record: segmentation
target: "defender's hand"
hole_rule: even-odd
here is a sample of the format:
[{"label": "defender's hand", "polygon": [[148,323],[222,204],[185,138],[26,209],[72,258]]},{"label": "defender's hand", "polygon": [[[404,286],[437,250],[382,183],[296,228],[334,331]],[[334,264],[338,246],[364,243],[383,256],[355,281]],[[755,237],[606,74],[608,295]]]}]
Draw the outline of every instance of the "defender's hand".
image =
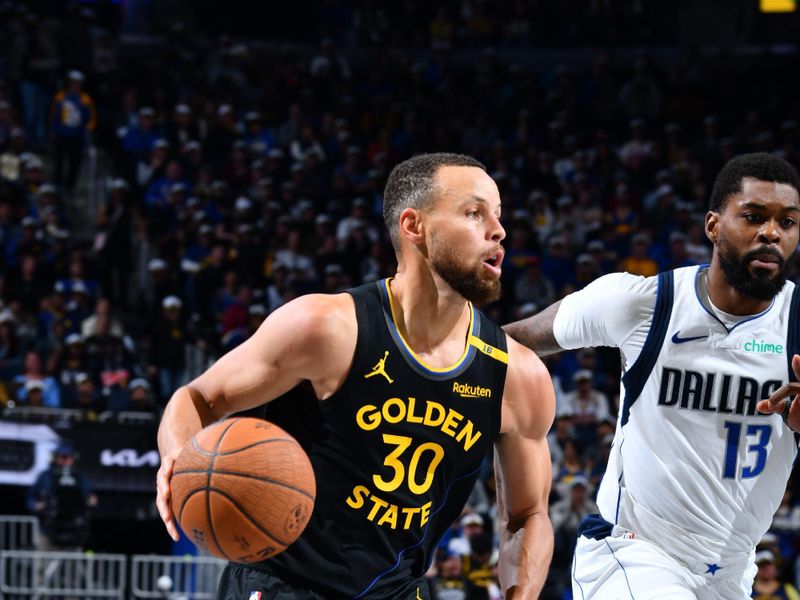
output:
[{"label": "defender's hand", "polygon": [[165,525],[167,532],[174,541],[178,541],[179,535],[174,521],[170,503],[171,492],[170,487],[170,482],[176,457],[168,456],[163,456],[157,475],[157,507],[161,518]]},{"label": "defender's hand", "polygon": [[795,397],[800,393],[800,355],[795,354],[792,359],[792,367],[795,377],[798,381],[786,383],[775,391],[768,399],[759,401],[757,408],[760,412],[768,414],[777,413],[781,415],[787,426],[794,431],[800,431],[800,403],[794,401]]}]

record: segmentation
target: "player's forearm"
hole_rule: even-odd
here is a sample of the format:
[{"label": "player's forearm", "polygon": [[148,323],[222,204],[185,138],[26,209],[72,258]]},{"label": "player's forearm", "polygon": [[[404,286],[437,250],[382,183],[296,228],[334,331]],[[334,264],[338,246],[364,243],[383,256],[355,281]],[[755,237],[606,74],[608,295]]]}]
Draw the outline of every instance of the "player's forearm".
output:
[{"label": "player's forearm", "polygon": [[506,528],[501,530],[500,541],[500,560],[498,566],[500,584],[506,599],[523,600],[532,600],[538,598],[546,578],[553,551],[553,531],[547,512],[531,514],[519,522],[510,522]]},{"label": "player's forearm", "polygon": [[172,455],[178,451],[199,431],[206,426],[218,420],[200,394],[186,385],[176,390],[166,407],[158,431],[158,448],[162,457]]},{"label": "player's forearm", "polygon": [[543,311],[531,317],[502,326],[506,333],[522,344],[535,351],[539,357],[560,352],[563,350],[556,341],[553,331],[553,324],[560,302],[552,305]]}]

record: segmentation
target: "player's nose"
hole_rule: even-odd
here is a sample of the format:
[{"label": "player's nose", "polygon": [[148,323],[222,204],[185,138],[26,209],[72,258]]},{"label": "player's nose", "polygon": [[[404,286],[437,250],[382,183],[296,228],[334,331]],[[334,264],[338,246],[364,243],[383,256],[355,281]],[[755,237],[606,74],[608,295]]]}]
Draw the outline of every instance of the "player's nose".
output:
[{"label": "player's nose", "polygon": [[777,243],[780,239],[781,235],[779,223],[774,219],[766,219],[759,231],[759,236],[762,242],[771,243]]},{"label": "player's nose", "polygon": [[499,242],[503,240],[506,236],[506,232],[499,219],[496,215],[492,214],[491,215],[488,222],[488,231],[490,239],[495,242]]}]

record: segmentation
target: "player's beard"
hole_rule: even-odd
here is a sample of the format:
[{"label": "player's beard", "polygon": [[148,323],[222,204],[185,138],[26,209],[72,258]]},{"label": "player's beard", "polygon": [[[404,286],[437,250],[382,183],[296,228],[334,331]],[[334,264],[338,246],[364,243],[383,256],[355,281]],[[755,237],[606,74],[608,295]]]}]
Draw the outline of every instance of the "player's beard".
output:
[{"label": "player's beard", "polygon": [[465,263],[443,242],[438,235],[433,234],[429,248],[431,264],[434,270],[450,287],[467,300],[479,305],[487,304],[498,300],[501,295],[501,284],[499,278],[495,278],[485,269],[480,258],[473,264]]},{"label": "player's beard", "polygon": [[[721,236],[718,243],[718,253],[720,265],[727,283],[741,295],[759,300],[770,300],[781,291],[786,281],[789,264],[773,247],[766,246],[741,254]],[[751,268],[751,261],[760,254],[768,254],[778,259],[778,270],[773,272],[767,269]]]}]

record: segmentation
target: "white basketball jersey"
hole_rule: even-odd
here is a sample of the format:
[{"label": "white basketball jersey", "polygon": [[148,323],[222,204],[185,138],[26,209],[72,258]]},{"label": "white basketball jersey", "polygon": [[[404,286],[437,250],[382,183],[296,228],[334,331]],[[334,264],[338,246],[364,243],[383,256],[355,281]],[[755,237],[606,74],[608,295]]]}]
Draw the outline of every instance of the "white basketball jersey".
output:
[{"label": "white basketball jersey", "polygon": [[[618,424],[611,457],[597,497],[603,519],[652,541],[680,560],[737,568],[749,560],[753,549],[769,526],[783,495],[798,447],[793,433],[777,415],[758,414],[755,403],[769,395],[790,378],[789,351],[798,351],[796,335],[789,339],[789,325],[794,284],[788,282],[766,311],[728,326],[703,302],[696,289],[698,276],[704,267],[688,267],[647,279],[629,277],[648,295],[653,317],[645,321],[646,341],[623,375]],[[606,311],[625,309],[606,297]],[[577,304],[573,303],[568,318],[577,319]],[[567,347],[577,347],[574,334]],[[587,345],[599,345],[596,340],[584,340]],[[571,331],[587,331],[585,325]]]}]

